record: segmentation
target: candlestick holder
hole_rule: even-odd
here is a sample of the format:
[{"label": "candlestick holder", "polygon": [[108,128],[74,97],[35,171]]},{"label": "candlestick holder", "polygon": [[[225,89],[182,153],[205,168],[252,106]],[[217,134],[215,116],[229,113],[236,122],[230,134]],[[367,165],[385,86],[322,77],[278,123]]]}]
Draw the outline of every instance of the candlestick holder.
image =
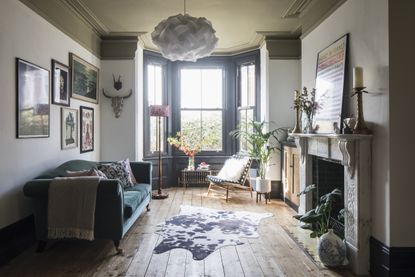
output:
[{"label": "candlestick holder", "polygon": [[367,88],[365,87],[355,87],[357,88],[353,88],[354,94],[353,92],[352,97],[357,94],[357,116],[356,123],[353,129],[353,134],[370,134],[371,132],[367,127],[364,119],[363,110],[362,97],[362,93],[369,93],[363,89]]},{"label": "candlestick holder", "polygon": [[302,133],[300,125],[300,112],[301,114],[300,107],[296,105],[294,106],[296,107],[294,107],[296,111],[296,119],[294,129],[293,128],[292,133]]}]

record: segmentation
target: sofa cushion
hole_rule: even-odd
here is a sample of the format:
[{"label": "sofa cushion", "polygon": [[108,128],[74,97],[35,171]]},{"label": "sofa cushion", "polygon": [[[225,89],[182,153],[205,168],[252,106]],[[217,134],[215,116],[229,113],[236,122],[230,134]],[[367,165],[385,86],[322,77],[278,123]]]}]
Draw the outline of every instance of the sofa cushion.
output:
[{"label": "sofa cushion", "polygon": [[131,178],[132,173],[131,172],[129,164],[128,164],[123,161],[119,161],[121,162],[105,163],[99,165],[99,170],[100,170],[110,179],[117,179],[124,188],[131,186],[135,185],[134,184]]},{"label": "sofa cushion", "polygon": [[140,203],[150,194],[151,190],[151,186],[148,184],[136,184],[133,186],[125,188],[125,191],[136,191],[142,193],[140,194],[141,200],[140,198]]},{"label": "sofa cushion", "polygon": [[141,202],[141,192],[137,191],[125,191],[124,194],[124,217],[127,218],[131,217],[134,212],[137,208]]}]

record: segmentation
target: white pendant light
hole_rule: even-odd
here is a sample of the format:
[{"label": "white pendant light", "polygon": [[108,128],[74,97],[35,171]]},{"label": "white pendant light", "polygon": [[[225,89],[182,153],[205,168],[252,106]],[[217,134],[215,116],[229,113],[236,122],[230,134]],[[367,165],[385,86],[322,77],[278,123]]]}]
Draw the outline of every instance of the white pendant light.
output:
[{"label": "white pendant light", "polygon": [[153,43],[157,46],[164,57],[172,61],[191,61],[195,62],[196,60],[210,55],[217,45],[218,39],[210,21],[203,17],[196,18],[186,14],[186,0],[184,0],[184,15],[182,14],[171,16],[159,23],[155,28],[151,35]]}]

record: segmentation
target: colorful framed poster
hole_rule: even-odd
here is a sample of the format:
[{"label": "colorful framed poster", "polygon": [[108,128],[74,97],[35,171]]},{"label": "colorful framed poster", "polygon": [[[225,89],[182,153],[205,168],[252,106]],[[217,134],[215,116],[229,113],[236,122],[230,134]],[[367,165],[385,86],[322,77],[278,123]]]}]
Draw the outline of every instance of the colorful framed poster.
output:
[{"label": "colorful framed poster", "polygon": [[61,108],[61,149],[63,150],[75,148],[78,146],[78,110],[69,108]]},{"label": "colorful framed poster", "polygon": [[318,133],[336,133],[341,132],[342,112],[344,91],[346,62],[348,35],[345,35],[320,52],[318,54],[317,61],[316,84],[316,92],[315,99],[318,106],[313,119],[313,128]]},{"label": "colorful framed poster", "polygon": [[54,104],[66,106],[70,106],[70,81],[71,83],[69,67],[55,60],[52,60],[52,103]]},{"label": "colorful framed poster", "polygon": [[99,95],[98,91],[99,87],[99,70],[98,68],[72,53],[70,53],[70,61],[72,82],[71,84],[72,92],[71,96],[76,99],[77,99],[93,103],[98,103],[98,99]]},{"label": "colorful framed poster", "polygon": [[50,129],[50,116],[49,71],[43,68],[21,59],[16,58],[16,89],[17,93],[16,118],[16,138],[36,138],[49,137]]},{"label": "colorful framed poster", "polygon": [[94,109],[89,107],[81,106],[80,109],[80,152],[83,153],[87,152],[94,151]]}]

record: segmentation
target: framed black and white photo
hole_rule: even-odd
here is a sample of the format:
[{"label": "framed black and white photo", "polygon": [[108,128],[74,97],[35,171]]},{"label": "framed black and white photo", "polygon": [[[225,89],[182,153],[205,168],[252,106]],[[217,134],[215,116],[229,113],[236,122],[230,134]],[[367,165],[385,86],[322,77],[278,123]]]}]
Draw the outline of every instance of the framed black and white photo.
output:
[{"label": "framed black and white photo", "polygon": [[80,152],[82,153],[89,152],[94,150],[94,109],[89,107],[81,106],[80,109]]},{"label": "framed black and white photo", "polygon": [[345,75],[348,34],[342,37],[318,53],[317,61],[316,82],[316,92],[315,99],[318,107],[313,119],[313,126],[317,133],[333,133],[340,132],[342,124],[342,111],[344,91]]},{"label": "framed black and white photo", "polygon": [[61,149],[63,150],[75,148],[78,146],[78,111],[77,109],[65,108],[61,108]]},{"label": "framed black and white photo", "polygon": [[73,98],[93,103],[98,103],[98,99],[99,95],[98,91],[99,89],[99,70],[98,68],[72,53],[70,53],[71,79],[72,79],[71,86],[72,91],[71,95]]},{"label": "framed black and white photo", "polygon": [[16,80],[17,100],[16,111],[17,115],[16,126],[16,138],[36,138],[49,137],[50,129],[50,99],[49,89],[50,85],[49,80],[49,71],[41,67],[16,57]]},{"label": "framed black and white photo", "polygon": [[52,60],[52,103],[57,105],[70,106],[70,83],[71,83],[69,67],[55,60]]}]

